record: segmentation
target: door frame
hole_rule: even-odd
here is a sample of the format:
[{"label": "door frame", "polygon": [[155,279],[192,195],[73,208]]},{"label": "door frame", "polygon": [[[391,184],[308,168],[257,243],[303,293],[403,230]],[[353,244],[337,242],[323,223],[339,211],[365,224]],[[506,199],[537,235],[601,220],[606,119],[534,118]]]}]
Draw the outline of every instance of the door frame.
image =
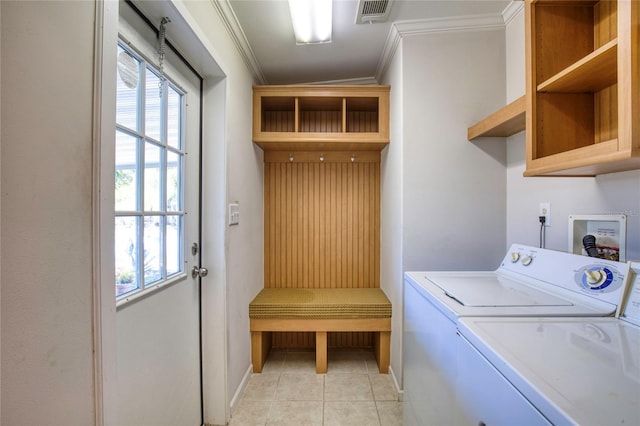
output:
[{"label": "door frame", "polygon": [[[167,16],[169,12],[176,31],[172,36],[180,46],[191,46],[197,51],[187,52],[186,56],[198,57],[202,66],[201,75],[205,76],[201,97],[202,109],[210,119],[202,125],[202,137],[201,162],[208,167],[202,167],[201,209],[203,220],[201,224],[201,266],[209,269],[209,276],[201,281],[202,337],[202,367],[204,424],[226,424],[230,417],[227,386],[226,279],[225,263],[226,215],[226,169],[225,132],[226,76],[215,61],[211,52],[192,31],[183,31],[189,27],[189,15],[180,3],[163,2],[146,2],[144,12],[154,16]],[[117,397],[117,348],[116,307],[113,284],[114,254],[112,249],[114,242],[113,229],[114,165],[116,50],[118,35],[119,5],[117,1],[95,0],[95,31],[93,129],[93,177],[92,181],[93,243],[92,265],[94,352],[94,405],[96,425],[116,425],[118,412]]]}]

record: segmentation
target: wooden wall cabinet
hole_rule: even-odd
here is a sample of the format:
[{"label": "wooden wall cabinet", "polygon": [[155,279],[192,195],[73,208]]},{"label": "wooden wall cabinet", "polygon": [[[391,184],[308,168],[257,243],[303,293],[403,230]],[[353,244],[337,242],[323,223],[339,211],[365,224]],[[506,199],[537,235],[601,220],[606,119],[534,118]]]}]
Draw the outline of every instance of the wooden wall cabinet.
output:
[{"label": "wooden wall cabinet", "polygon": [[301,85],[297,86],[255,86],[253,90],[253,141],[265,150],[308,151],[312,150],[329,151],[338,150],[343,151],[382,150],[389,142],[389,86],[354,86]]},{"label": "wooden wall cabinet", "polygon": [[640,168],[640,2],[636,0],[566,1],[538,0],[526,0],[525,7],[526,37],[527,100],[526,126],[527,161],[525,176],[555,175],[588,176]]}]

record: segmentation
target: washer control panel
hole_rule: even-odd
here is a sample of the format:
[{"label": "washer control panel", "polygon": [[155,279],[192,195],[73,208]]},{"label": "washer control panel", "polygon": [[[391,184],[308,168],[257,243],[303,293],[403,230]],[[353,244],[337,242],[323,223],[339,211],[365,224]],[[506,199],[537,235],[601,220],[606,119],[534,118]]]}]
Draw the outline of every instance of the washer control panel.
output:
[{"label": "washer control panel", "polygon": [[[509,259],[512,264],[519,264],[524,267],[526,267],[532,264],[537,254],[537,250],[533,248],[524,246],[516,246],[512,246],[505,259],[505,261]],[[504,266],[504,261],[502,266]]]},{"label": "washer control panel", "polygon": [[552,285],[591,296],[617,305],[621,299],[629,271],[628,264],[552,250],[514,244],[510,248],[498,269],[510,272],[531,280],[543,281]]},{"label": "washer control panel", "polygon": [[575,274],[575,281],[585,289],[591,291],[610,291],[614,290],[623,284],[623,279],[617,269],[610,265],[591,264],[579,269]]}]

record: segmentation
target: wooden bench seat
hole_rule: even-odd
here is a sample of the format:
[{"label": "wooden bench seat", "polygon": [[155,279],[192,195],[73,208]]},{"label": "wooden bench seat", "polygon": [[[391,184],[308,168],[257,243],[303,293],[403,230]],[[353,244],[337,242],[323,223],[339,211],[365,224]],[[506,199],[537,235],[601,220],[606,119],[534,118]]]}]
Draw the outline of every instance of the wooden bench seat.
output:
[{"label": "wooden bench seat", "polygon": [[284,288],[268,288],[261,291],[250,304],[249,308],[253,372],[260,373],[271,347],[271,332],[315,332],[316,360],[316,373],[327,373],[327,332],[374,332],[374,351],[380,373],[387,373],[390,355],[391,303],[380,288],[341,288],[319,289]]}]

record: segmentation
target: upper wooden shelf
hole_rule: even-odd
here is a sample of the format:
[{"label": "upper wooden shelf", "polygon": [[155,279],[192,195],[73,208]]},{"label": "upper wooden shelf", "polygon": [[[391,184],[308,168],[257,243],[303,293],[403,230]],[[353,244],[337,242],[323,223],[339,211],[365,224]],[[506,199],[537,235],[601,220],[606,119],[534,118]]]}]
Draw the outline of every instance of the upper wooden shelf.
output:
[{"label": "upper wooden shelf", "polygon": [[279,150],[301,151],[315,150],[324,151],[341,150],[353,151],[360,150],[382,150],[389,142],[389,86],[357,85],[293,85],[291,86],[255,86],[253,92],[253,142],[266,150]]},{"label": "upper wooden shelf", "polygon": [[472,140],[481,137],[507,137],[519,132],[525,130],[526,107],[525,96],[522,96],[494,113],[468,128],[468,140]]},{"label": "upper wooden shelf", "polygon": [[596,92],[616,83],[617,79],[617,56],[618,40],[614,39],[593,52],[537,86],[538,92],[560,92],[567,93]]}]

